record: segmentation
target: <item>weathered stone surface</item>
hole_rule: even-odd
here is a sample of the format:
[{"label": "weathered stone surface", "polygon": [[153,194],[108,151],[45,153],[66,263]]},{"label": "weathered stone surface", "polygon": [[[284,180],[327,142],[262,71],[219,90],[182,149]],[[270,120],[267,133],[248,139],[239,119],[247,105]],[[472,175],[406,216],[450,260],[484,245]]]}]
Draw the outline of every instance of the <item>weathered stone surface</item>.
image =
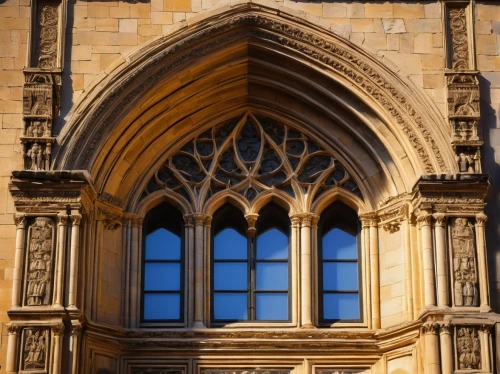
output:
[{"label": "weathered stone surface", "polygon": [[383,19],[382,22],[383,20],[384,31],[387,33],[394,33],[392,34],[401,33],[405,33],[406,31],[405,25],[403,19]]}]

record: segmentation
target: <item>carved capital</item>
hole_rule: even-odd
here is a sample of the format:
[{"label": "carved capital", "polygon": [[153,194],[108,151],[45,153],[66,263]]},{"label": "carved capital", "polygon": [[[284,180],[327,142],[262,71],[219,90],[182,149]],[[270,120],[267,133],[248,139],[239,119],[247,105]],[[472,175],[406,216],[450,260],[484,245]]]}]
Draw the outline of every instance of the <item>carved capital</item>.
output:
[{"label": "carved capital", "polygon": [[54,335],[57,336],[61,336],[64,334],[65,330],[65,325],[62,323],[59,324],[51,326],[51,330]]},{"label": "carved capital", "polygon": [[80,336],[81,334],[82,327],[81,323],[77,322],[78,323],[73,323],[71,329],[71,335],[74,336]]},{"label": "carved capital", "polygon": [[295,215],[290,218],[291,220],[292,229],[293,228],[299,228],[301,220],[299,216]]},{"label": "carved capital", "polygon": [[214,219],[210,216],[206,215],[204,222],[204,226],[206,227],[210,227],[212,222],[212,219]]},{"label": "carved capital", "polygon": [[7,325],[8,330],[8,334],[10,335],[14,335],[19,336],[21,330],[21,326],[19,324],[11,323]]},{"label": "carved capital", "polygon": [[75,226],[79,226],[81,222],[82,216],[79,214],[75,214],[70,216],[72,224]]},{"label": "carved capital", "polygon": [[58,214],[57,216],[57,220],[58,226],[67,226],[68,220],[68,215]]},{"label": "carved capital", "polygon": [[483,227],[484,227],[487,221],[487,216],[483,213],[478,213],[480,214],[476,214],[476,226]]},{"label": "carved capital", "polygon": [[254,236],[256,232],[256,227],[255,227],[257,220],[259,216],[258,214],[248,214],[244,216],[247,221],[248,225],[248,233],[250,236]]},{"label": "carved capital", "polygon": [[311,227],[314,218],[314,214],[310,213],[303,213],[301,216],[301,226],[304,227]]},{"label": "carved capital", "polygon": [[398,221],[391,221],[393,222],[388,222],[384,224],[382,226],[385,231],[390,233],[394,233],[400,230],[400,222]]},{"label": "carved capital", "polygon": [[184,220],[186,228],[187,227],[193,227],[195,223],[192,215],[184,215]]},{"label": "carved capital", "polygon": [[320,216],[316,215],[315,214],[312,218],[311,223],[311,227],[315,229],[318,227],[318,223],[320,219]]},{"label": "carved capital", "polygon": [[24,214],[15,214],[13,218],[17,229],[26,229],[27,222],[26,215]]},{"label": "carved capital", "polygon": [[202,226],[206,223],[205,222],[207,216],[205,214],[201,213],[196,213],[192,215],[194,222],[196,226]]},{"label": "carved capital", "polygon": [[432,222],[432,215],[425,211],[421,211],[419,215],[418,213],[417,220],[417,222],[419,222],[421,226],[421,227],[426,226],[430,226]]},{"label": "carved capital", "polygon": [[490,325],[481,325],[480,327],[480,331],[486,334],[490,334],[491,332],[492,326]]},{"label": "carved capital", "polygon": [[428,334],[430,334],[437,335],[439,331],[439,324],[435,322],[427,322],[423,324],[422,329],[423,333],[427,335]]},{"label": "carved capital", "polygon": [[442,335],[446,334],[450,335],[452,331],[452,325],[448,322],[444,322],[440,324],[440,335]]},{"label": "carved capital", "polygon": [[435,213],[434,215],[433,213],[434,222],[434,226],[437,227],[446,227],[447,217],[445,214],[441,213]]}]

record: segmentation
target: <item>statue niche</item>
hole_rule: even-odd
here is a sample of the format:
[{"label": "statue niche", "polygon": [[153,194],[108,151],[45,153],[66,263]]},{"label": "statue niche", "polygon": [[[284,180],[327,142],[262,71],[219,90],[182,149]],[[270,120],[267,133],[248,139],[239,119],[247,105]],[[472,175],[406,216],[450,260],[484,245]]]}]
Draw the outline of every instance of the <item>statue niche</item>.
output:
[{"label": "statue niche", "polygon": [[451,240],[452,264],[452,268],[454,292],[454,306],[478,306],[478,296],[477,277],[475,253],[475,244],[474,227],[468,218],[455,218],[451,225]]},{"label": "statue niche", "polygon": [[50,301],[52,274],[52,264],[54,241],[54,225],[52,219],[45,217],[37,217],[34,222],[30,227],[28,232],[27,251],[25,291],[26,296],[25,301],[25,305],[32,306],[48,305]]}]

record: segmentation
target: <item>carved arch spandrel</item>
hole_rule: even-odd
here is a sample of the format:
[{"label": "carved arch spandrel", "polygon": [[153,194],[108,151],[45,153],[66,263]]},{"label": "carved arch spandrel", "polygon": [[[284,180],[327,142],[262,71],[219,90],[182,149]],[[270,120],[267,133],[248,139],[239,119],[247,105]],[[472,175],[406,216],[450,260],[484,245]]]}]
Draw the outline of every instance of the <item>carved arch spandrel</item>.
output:
[{"label": "carved arch spandrel", "polygon": [[[249,5],[241,5],[222,15],[202,21],[198,24],[187,26],[168,38],[158,42],[134,56],[134,61],[112,76],[109,83],[98,97],[99,105],[95,105],[96,110],[88,111],[82,110],[89,102],[82,101],[80,108],[75,108],[74,113],[88,113],[69,123],[66,132],[61,136],[62,148],[55,166],[67,168],[88,168],[93,162],[101,146],[100,142],[110,130],[121,118],[120,114],[135,105],[137,99],[134,93],[143,92],[158,82],[159,77],[167,75],[199,54],[204,54],[226,43],[231,43],[231,38],[255,38],[274,45],[280,45],[289,51],[293,51],[330,74],[330,80],[334,76],[351,83],[345,86],[355,86],[359,93],[369,98],[392,124],[395,132],[405,140],[415,159],[419,159],[422,171],[426,173],[443,172],[454,172],[456,168],[445,140],[445,131],[439,125],[442,121],[428,99],[407,81],[391,72],[370,56],[348,42],[320,28],[290,19],[283,22],[281,13],[277,18],[275,10],[263,7],[253,8]],[[82,153],[75,150],[73,145],[85,141]],[[199,49],[193,46],[201,41],[205,41]],[[259,29],[255,33],[250,29]]]}]

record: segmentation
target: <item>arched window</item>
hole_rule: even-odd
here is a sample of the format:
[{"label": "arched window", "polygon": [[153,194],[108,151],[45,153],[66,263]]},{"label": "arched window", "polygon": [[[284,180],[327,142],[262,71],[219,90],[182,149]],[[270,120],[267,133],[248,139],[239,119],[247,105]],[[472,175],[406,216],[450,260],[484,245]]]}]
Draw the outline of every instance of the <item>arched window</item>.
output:
[{"label": "arched window", "polygon": [[340,202],[335,202],[321,214],[318,230],[319,244],[318,253],[319,310],[320,323],[328,324],[337,321],[359,321],[361,317],[359,283],[360,283],[358,239],[359,233],[359,221],[355,212],[344,204]]},{"label": "arched window", "polygon": [[184,223],[182,214],[170,205],[166,203],[162,203],[153,209],[146,215],[144,223],[144,234],[143,273],[142,285],[143,289],[142,298],[142,321],[147,322],[181,322],[183,318],[183,300],[184,260],[183,241]]},{"label": "arched window", "polygon": [[255,236],[249,235],[247,229],[248,225],[243,215],[239,210],[228,204],[219,209],[214,216],[213,225],[213,247],[212,256],[213,260],[212,275],[212,318],[214,322],[251,321],[286,321],[290,320],[289,305],[289,229],[290,223],[286,212],[280,207],[272,203],[261,210],[256,226],[257,232]]}]

